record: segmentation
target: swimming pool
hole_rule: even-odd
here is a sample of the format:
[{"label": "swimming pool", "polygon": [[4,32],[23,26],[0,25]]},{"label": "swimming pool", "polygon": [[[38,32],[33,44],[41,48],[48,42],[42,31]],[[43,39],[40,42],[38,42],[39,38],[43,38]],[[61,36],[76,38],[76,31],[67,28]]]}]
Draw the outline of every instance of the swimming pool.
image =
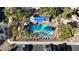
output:
[{"label": "swimming pool", "polygon": [[37,33],[41,33],[47,35],[53,35],[53,28],[52,27],[47,25],[48,24],[35,24],[31,23],[29,27],[28,32]]},{"label": "swimming pool", "polygon": [[35,19],[35,21],[39,22],[43,22],[46,18],[42,16],[36,16]]}]

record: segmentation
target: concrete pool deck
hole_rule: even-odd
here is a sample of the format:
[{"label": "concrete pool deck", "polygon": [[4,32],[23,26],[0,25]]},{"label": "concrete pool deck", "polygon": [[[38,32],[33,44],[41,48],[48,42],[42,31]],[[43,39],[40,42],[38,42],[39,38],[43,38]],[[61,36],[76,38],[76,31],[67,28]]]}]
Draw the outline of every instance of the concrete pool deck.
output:
[{"label": "concrete pool deck", "polygon": [[67,45],[79,45],[79,42],[56,42],[58,41],[54,42],[37,42],[27,41],[29,42],[25,41],[10,41],[8,38],[7,42],[10,44],[56,44],[56,45],[60,44],[67,43]]}]

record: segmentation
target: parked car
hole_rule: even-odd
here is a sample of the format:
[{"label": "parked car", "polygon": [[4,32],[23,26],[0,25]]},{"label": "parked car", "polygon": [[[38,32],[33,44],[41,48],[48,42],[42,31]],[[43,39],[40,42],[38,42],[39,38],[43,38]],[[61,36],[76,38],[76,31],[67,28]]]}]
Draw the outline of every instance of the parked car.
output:
[{"label": "parked car", "polygon": [[5,40],[4,39],[3,30],[1,26],[0,27],[0,45],[4,43]]},{"label": "parked car", "polygon": [[9,51],[32,51],[33,47],[34,46],[30,44],[28,45],[17,45],[15,43]]},{"label": "parked car", "polygon": [[0,25],[0,33],[3,33],[2,25]]},{"label": "parked car", "polygon": [[0,34],[3,33],[3,29],[0,28]]},{"label": "parked car", "polygon": [[71,46],[66,44],[67,43],[63,43],[63,44],[56,45],[52,44],[47,45],[46,48],[47,51],[72,51],[72,47]]},{"label": "parked car", "polygon": [[33,47],[33,45],[29,44],[30,45],[25,45],[25,47],[23,47],[23,50],[26,51],[32,51]]},{"label": "parked car", "polygon": [[3,35],[4,34],[0,34],[0,45],[4,43],[5,41]]}]

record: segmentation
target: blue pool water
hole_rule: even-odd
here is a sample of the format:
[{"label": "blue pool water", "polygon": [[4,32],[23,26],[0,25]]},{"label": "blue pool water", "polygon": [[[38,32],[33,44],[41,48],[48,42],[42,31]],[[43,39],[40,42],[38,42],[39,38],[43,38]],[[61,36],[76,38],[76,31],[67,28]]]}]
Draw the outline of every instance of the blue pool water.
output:
[{"label": "blue pool water", "polygon": [[49,26],[45,24],[33,24],[31,23],[29,27],[29,28],[28,32],[37,33],[42,33],[46,35],[53,35],[53,31],[52,27]]},{"label": "blue pool water", "polygon": [[41,16],[36,16],[35,19],[35,21],[40,22],[44,21],[45,19],[45,17]]}]

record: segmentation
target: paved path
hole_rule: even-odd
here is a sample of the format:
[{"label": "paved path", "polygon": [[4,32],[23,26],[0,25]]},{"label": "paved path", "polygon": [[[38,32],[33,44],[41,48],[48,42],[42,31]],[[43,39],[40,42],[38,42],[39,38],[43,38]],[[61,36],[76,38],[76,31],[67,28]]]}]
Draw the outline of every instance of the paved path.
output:
[{"label": "paved path", "polygon": [[11,45],[7,42],[6,41],[1,45],[0,46],[0,50],[5,51],[9,50],[11,47]]}]

